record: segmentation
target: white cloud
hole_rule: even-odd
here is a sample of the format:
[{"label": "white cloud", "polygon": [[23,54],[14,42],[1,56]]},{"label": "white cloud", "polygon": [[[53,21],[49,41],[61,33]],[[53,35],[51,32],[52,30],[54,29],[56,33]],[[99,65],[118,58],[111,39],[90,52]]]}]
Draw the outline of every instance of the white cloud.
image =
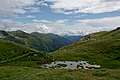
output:
[{"label": "white cloud", "polygon": [[20,9],[16,9],[10,10],[14,13],[16,13],[23,14],[27,12],[23,9],[22,9],[18,8]]},{"label": "white cloud", "polygon": [[[0,15],[11,15],[9,16],[17,14],[23,14],[27,12],[28,11],[24,8],[29,7],[36,4],[37,2],[37,0],[0,0]],[[39,11],[38,8],[33,8],[30,10],[34,12]]]},{"label": "white cloud", "polygon": [[66,22],[70,20],[59,20],[54,21],[40,20],[35,21],[38,23],[42,23],[46,24],[46,26],[50,27],[52,31],[52,33],[61,34],[69,34],[76,35],[83,34],[87,34],[95,32],[102,31],[111,30],[116,28],[120,26],[120,17],[112,17],[108,18],[94,19],[79,20],[75,21],[76,22],[72,25],[68,24],[68,22]]},{"label": "white cloud", "polygon": [[[59,13],[63,13],[69,15],[67,14],[83,13],[99,13],[110,12],[118,10],[120,10],[120,0],[0,0],[0,15],[8,15],[23,14],[27,12],[40,12],[40,11],[39,7],[41,6],[45,6],[49,7],[55,11],[53,12]],[[45,3],[47,2],[45,1],[49,2],[53,3],[51,4]],[[33,4],[34,5],[40,5],[35,7],[35,6],[33,8]]]},{"label": "white cloud", "polygon": [[109,17],[111,18],[106,18],[96,19],[92,19],[80,20],[76,21],[76,25],[75,23],[74,27],[71,28],[71,30],[75,32],[76,31],[81,32],[81,31],[87,34],[100,31],[105,31],[114,29],[120,26],[120,17]]},{"label": "white cloud", "polygon": [[26,18],[36,18],[36,16],[31,15],[27,15],[29,16],[26,16]]},{"label": "white cloud", "polygon": [[68,21],[70,20],[58,20],[54,21],[40,20],[33,20],[33,23],[25,23],[25,24],[20,22],[12,21],[14,20],[5,19],[0,20],[0,29],[5,30],[21,30],[31,33],[29,32],[34,32],[49,33],[53,33],[61,35],[66,34],[73,35],[88,34],[94,32],[96,32],[106,30],[110,30],[115,29],[115,28],[120,26],[120,17],[112,17],[110,18],[93,19],[80,20],[74,21],[76,22],[72,25],[68,24]]},{"label": "white cloud", "polygon": [[120,26],[120,16],[118,17],[111,17],[107,18],[95,19],[89,19],[83,20],[79,20],[75,23],[79,23],[79,24],[83,23],[87,25],[88,27],[88,25],[94,27],[102,27],[100,28],[104,27],[109,28],[113,28],[119,26]]},{"label": "white cloud", "polygon": [[[60,12],[61,14],[61,12],[66,14],[73,13],[81,13],[79,12],[86,13],[99,13],[110,12],[118,10],[120,10],[120,0],[44,0],[47,1],[54,3],[51,5],[51,8],[55,10],[55,12]],[[70,11],[66,13],[66,10],[70,10]]]},{"label": "white cloud", "polygon": [[33,19],[32,22],[37,23],[51,23],[51,21],[45,20],[41,20]]},{"label": "white cloud", "polygon": [[21,30],[26,32],[29,33],[33,32],[46,33],[51,33],[51,29],[44,24],[38,23],[23,23],[11,20],[7,19],[3,19],[1,20],[0,21],[0,30],[4,30],[11,31]]},{"label": "white cloud", "polygon": [[40,12],[40,9],[37,7],[28,7],[28,12],[33,12],[31,13]]}]

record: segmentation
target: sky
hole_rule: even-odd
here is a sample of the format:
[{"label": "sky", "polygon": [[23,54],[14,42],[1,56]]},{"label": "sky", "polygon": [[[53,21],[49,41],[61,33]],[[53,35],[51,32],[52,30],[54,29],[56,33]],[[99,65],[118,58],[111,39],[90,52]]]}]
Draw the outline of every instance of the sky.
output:
[{"label": "sky", "polygon": [[120,0],[0,0],[0,30],[5,30],[9,31],[22,30],[29,33],[33,32],[48,33],[53,33],[61,35],[69,34],[74,35],[79,35],[88,34],[94,32],[110,30],[115,29],[115,28],[120,26]]}]

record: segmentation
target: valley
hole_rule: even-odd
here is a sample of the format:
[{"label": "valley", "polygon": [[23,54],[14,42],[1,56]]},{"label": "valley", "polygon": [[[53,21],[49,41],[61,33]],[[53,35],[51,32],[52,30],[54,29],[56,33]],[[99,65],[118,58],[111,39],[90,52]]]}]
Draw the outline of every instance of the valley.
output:
[{"label": "valley", "polygon": [[[118,28],[116,29],[111,31],[107,31],[99,32],[87,35],[81,38],[81,40],[77,41],[74,42],[69,45],[64,46],[57,50],[53,52],[38,51],[37,49],[28,46],[28,45],[15,42],[18,40],[17,39],[24,41],[23,38],[19,38],[28,36],[28,34],[24,35],[20,35],[21,33],[18,35],[18,32],[13,33],[11,32],[8,33],[4,32],[5,33],[3,36],[3,30],[1,33],[2,36],[0,40],[0,80],[92,80],[118,80],[120,79],[119,75],[120,73],[120,47],[120,29]],[[75,67],[73,70],[74,63],[76,64],[77,61],[88,61],[89,63],[90,64],[98,65],[101,67],[97,69],[77,69],[76,71]],[[62,67],[62,65],[65,61],[66,63],[66,64],[69,68],[70,69],[60,68],[55,69],[57,68],[44,69],[39,65],[51,63],[51,62],[55,63],[52,61],[58,61]],[[8,38],[8,34],[15,38],[16,41],[12,41],[13,38],[12,38],[9,36]],[[44,39],[40,36],[46,36],[43,34],[38,36],[42,38],[40,39]],[[34,36],[38,35],[40,33],[35,33]],[[68,66],[70,65],[68,64],[73,64],[72,66]],[[15,36],[14,36],[12,34],[14,33]],[[47,45],[46,43],[43,44]],[[16,37],[17,36],[19,36],[20,37]],[[115,74],[110,74],[113,73]],[[3,37],[4,35],[4,39]]]},{"label": "valley", "polygon": [[120,0],[0,0],[0,80],[120,80]]}]

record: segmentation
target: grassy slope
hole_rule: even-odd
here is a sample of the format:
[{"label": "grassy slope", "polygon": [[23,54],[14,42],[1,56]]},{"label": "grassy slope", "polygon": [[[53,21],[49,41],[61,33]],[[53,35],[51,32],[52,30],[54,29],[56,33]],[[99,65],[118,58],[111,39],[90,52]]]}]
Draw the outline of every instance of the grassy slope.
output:
[{"label": "grassy slope", "polygon": [[5,60],[9,60],[10,59],[24,54],[30,51],[35,51],[29,48],[24,47],[26,46],[22,46],[18,44],[7,41],[3,40],[0,40],[0,59],[1,61]]},{"label": "grassy slope", "polygon": [[2,39],[10,41],[24,45],[25,45],[25,42],[23,41],[19,38],[12,35],[5,31],[1,30],[0,31],[0,39]]},{"label": "grassy slope", "polygon": [[106,69],[92,70],[71,70],[55,69],[49,69],[51,70],[45,69],[39,69],[24,67],[17,67],[3,66],[5,67],[0,67],[0,80],[120,80],[120,75],[119,77],[120,71],[120,70],[113,69],[113,70]]},{"label": "grassy slope", "polygon": [[3,40],[0,40],[0,65],[9,65],[24,66],[32,66],[36,67],[38,66],[37,63],[40,63],[45,62],[49,60],[49,56],[47,55],[45,55],[47,54],[43,52],[39,52],[32,49],[26,47],[19,44],[14,43]]},{"label": "grassy slope", "polygon": [[119,64],[120,60],[120,29],[117,29],[112,31],[106,32],[100,32],[89,35],[85,37],[84,37],[82,41],[79,41],[71,45],[67,46],[64,47],[60,49],[52,54],[53,55],[55,59],[60,60],[77,60],[75,61],[82,60],[87,60],[91,62],[95,62],[94,61],[101,65],[102,65],[102,67],[112,68],[116,68],[120,67],[120,62]]}]

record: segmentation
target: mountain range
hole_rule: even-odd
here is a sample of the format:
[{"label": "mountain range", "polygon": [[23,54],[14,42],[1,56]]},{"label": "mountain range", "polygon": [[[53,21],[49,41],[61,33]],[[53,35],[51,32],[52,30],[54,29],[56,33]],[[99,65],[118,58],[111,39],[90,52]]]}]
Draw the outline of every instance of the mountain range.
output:
[{"label": "mountain range", "polygon": [[63,46],[70,44],[75,41],[80,40],[81,37],[79,36],[68,36],[70,37],[66,36],[60,36],[55,34],[49,33],[47,34],[35,32],[31,33],[27,33],[20,30],[16,31],[9,31],[9,32],[1,30],[0,33],[0,38],[6,40],[11,41],[16,43],[21,44],[34,49],[41,51],[45,51],[49,52],[54,51]]}]

